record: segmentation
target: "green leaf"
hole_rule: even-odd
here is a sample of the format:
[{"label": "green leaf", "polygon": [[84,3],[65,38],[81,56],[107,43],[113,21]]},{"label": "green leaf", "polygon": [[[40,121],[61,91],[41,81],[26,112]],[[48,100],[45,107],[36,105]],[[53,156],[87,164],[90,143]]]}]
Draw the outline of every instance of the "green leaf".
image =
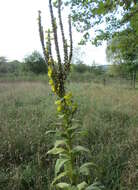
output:
[{"label": "green leaf", "polygon": [[101,190],[100,186],[99,188],[98,186],[100,185],[96,182],[92,184],[85,189],[86,190]]},{"label": "green leaf", "polygon": [[67,144],[65,140],[57,140],[55,143],[55,148],[57,148],[59,146],[63,145],[67,146]]},{"label": "green leaf", "polygon": [[60,114],[59,116],[58,114],[59,119],[62,119],[66,116],[64,114]]},{"label": "green leaf", "polygon": [[46,131],[45,135],[46,133],[46,135],[56,133],[56,131],[52,130],[48,130],[50,131]]},{"label": "green leaf", "polygon": [[69,189],[70,185],[71,184],[65,183],[59,183],[55,186],[61,189]]},{"label": "green leaf", "polygon": [[57,175],[60,171],[61,168],[65,163],[69,161],[69,159],[58,159],[56,162],[55,169],[55,173],[56,177]]},{"label": "green leaf", "polygon": [[85,130],[81,131],[76,131],[75,135],[80,137],[84,137],[89,135],[88,134],[87,131],[83,131]]},{"label": "green leaf", "polygon": [[80,169],[80,173],[83,175],[87,176],[91,173],[90,172],[89,168],[85,167],[81,168]]},{"label": "green leaf", "polygon": [[74,126],[67,129],[68,130],[68,134],[71,135],[71,138],[74,138],[78,132],[78,131],[80,127],[78,126]]},{"label": "green leaf", "polygon": [[69,160],[70,158],[70,153],[67,151],[66,151],[62,153],[62,158],[67,159]]},{"label": "green leaf", "polygon": [[81,127],[75,125],[75,126],[68,128],[68,132],[71,133],[78,129],[79,128]]},{"label": "green leaf", "polygon": [[66,176],[67,176],[67,172],[63,172],[61,173],[56,177],[54,179],[52,183],[53,186],[57,181]]},{"label": "green leaf", "polygon": [[54,154],[55,155],[65,152],[65,149],[61,148],[55,148],[54,146],[54,148],[48,151],[47,154]]},{"label": "green leaf", "polygon": [[72,186],[67,189],[69,190],[77,190],[79,189],[75,186]]},{"label": "green leaf", "polygon": [[84,175],[89,175],[90,171],[90,167],[96,166],[95,167],[97,166],[92,162],[86,162],[88,163],[84,163],[79,169],[79,172]]},{"label": "green leaf", "polygon": [[78,190],[82,190],[86,188],[87,186],[87,184],[84,180],[83,182],[77,185]]},{"label": "green leaf", "polygon": [[92,166],[96,167],[96,165],[92,162],[86,162],[88,163],[84,163],[80,168],[80,170],[84,168],[85,168],[94,167]]},{"label": "green leaf", "polygon": [[85,152],[90,153],[88,149],[82,146],[78,146],[74,147],[72,151],[74,152],[72,153],[76,153]]}]

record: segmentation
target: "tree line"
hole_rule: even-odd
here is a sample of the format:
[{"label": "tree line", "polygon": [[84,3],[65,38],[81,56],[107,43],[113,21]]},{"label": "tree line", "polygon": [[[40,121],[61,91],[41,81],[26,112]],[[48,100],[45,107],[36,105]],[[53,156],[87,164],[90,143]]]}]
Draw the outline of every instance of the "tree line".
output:
[{"label": "tree line", "polygon": [[0,57],[0,75],[8,74],[12,74],[19,75],[23,73],[31,73],[29,72],[36,74],[43,74],[47,73],[47,67],[44,60],[43,56],[37,51],[35,51],[30,54],[31,55],[25,56],[25,57],[22,62],[17,60],[9,61],[8,60],[8,59],[4,57]]},{"label": "tree line", "polygon": [[[0,75],[8,74],[12,74],[19,75],[23,73],[33,73],[37,75],[39,74],[43,74],[47,73],[48,69],[43,56],[37,51],[35,51],[30,54],[31,55],[26,56],[22,62],[21,62],[17,60],[9,61],[4,57],[0,57]],[[96,66],[96,64],[95,63],[90,66],[83,63],[78,57],[74,57],[74,63],[70,64],[72,65],[72,72],[82,73],[91,72],[89,73],[94,73],[98,75],[102,74],[104,72],[104,68],[101,66]]]},{"label": "tree line", "polygon": [[[115,79],[119,78],[130,80],[132,88],[133,87],[135,87],[133,83],[133,79],[131,74],[131,70],[127,69],[126,64],[120,64],[100,65],[96,64],[94,60],[91,65],[87,65],[83,63],[82,59],[83,58],[79,55],[83,53],[80,48],[76,48],[75,51],[76,52],[73,57],[71,68],[72,73],[70,77],[71,77],[73,81],[75,76],[75,80],[78,80],[79,77],[81,81],[97,80],[101,80],[104,84],[108,82],[110,79],[115,78]],[[10,61],[5,57],[0,57],[0,77],[1,77],[9,75],[20,76],[24,76],[32,74],[37,76],[38,75],[45,75],[48,71],[47,64],[46,66],[44,58],[38,51],[34,51],[29,55],[25,56],[25,58],[21,61],[16,60]],[[135,82],[136,80],[138,78],[135,78]]]}]

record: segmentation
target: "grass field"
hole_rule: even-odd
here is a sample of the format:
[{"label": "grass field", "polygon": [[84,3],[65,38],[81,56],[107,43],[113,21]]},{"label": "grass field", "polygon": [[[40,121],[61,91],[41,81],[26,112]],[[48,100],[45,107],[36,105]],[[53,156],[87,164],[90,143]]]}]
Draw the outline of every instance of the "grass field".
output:
[{"label": "grass field", "polygon": [[[49,189],[50,182],[53,177],[53,164],[54,160],[46,154],[48,149],[52,147],[54,139],[54,137],[46,134],[46,130],[55,128],[57,121],[53,95],[52,95],[46,82],[18,82],[1,82],[0,85],[0,190],[44,190]],[[75,140],[90,148],[91,154],[91,159],[98,166],[92,169],[91,177],[92,181],[95,177],[105,186],[105,190],[138,190],[138,91],[118,86],[103,86],[99,84],[75,82],[68,84],[68,88],[72,90],[74,98],[78,105],[78,111],[76,114],[76,119],[81,128],[86,131],[85,136],[79,137]],[[83,159],[87,159],[87,156]]]}]

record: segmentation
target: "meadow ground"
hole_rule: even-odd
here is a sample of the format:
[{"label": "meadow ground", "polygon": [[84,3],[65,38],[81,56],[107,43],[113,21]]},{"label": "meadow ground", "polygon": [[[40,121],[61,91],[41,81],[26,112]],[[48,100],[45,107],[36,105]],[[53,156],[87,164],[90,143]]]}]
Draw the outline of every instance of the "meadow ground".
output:
[{"label": "meadow ground", "polygon": [[[54,104],[54,98],[46,82],[19,82],[13,81],[15,82],[1,82],[0,85],[0,190],[40,190],[49,189],[50,182],[53,177],[53,165],[54,160],[46,154],[49,148],[51,148],[55,137],[46,134],[47,130],[56,128],[57,119],[56,114],[56,108]],[[106,190],[138,190],[138,90],[134,90],[118,86],[105,86],[98,84],[73,82],[67,85],[71,90],[78,105],[78,111],[75,117],[77,124],[79,124],[81,128],[85,130],[85,135],[81,137],[76,137],[76,141],[80,141],[84,145],[90,149],[92,161],[96,164],[96,167],[92,168],[91,175],[91,179],[92,181],[95,177],[104,185]],[[86,157],[82,159],[87,159],[87,154]]]}]

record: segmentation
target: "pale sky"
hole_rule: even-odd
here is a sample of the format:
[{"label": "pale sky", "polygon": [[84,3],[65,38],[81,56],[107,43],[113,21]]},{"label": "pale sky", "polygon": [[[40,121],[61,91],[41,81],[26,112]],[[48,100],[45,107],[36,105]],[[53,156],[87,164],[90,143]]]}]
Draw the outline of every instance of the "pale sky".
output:
[{"label": "pale sky", "polygon": [[[39,37],[38,29],[37,14],[38,10],[42,10],[43,24],[45,28],[46,29],[50,24],[50,20],[48,6],[48,0],[0,0],[0,56],[5,56],[9,59],[11,60],[16,59],[21,60],[25,57],[23,56],[30,54],[32,51],[37,50],[42,53]],[[101,46],[97,48],[89,44],[89,45],[83,47],[82,50],[86,52],[85,53],[84,62],[90,65],[94,59],[96,63],[101,64],[107,64],[106,62],[106,58],[105,49],[106,45]],[[77,33],[74,28],[73,33],[74,48],[75,47],[76,47],[81,38],[81,34]],[[68,16],[64,12],[64,23],[66,29],[67,27],[66,21],[65,17]]]}]

